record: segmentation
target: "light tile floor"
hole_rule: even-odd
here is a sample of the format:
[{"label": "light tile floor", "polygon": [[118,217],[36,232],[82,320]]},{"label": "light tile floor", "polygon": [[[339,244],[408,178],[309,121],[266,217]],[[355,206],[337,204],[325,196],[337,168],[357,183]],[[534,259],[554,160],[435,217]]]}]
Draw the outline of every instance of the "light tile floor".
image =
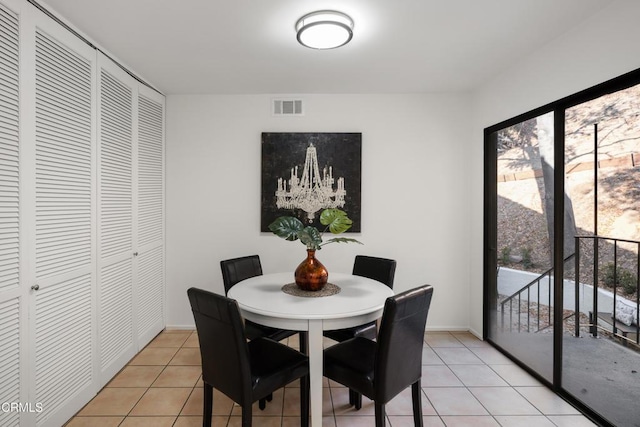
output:
[{"label": "light tile floor", "polygon": [[[427,332],[425,336],[425,344],[423,354],[422,401],[424,425],[428,427],[435,426],[573,427],[594,426],[589,420],[488,344],[465,332]],[[190,331],[163,331],[127,365],[105,388],[67,423],[67,427],[130,427],[139,426],[168,427],[202,426],[202,402],[203,398],[197,333]],[[360,412],[348,405],[348,390],[340,385],[325,379],[323,427],[354,427],[374,425],[373,403],[364,397]],[[288,427],[299,426],[299,392],[294,384],[276,392],[264,411],[254,407],[254,427]],[[240,427],[240,408],[225,396],[215,390],[213,427]],[[388,426],[400,427],[413,425],[410,388],[386,405]],[[288,344],[297,348],[297,336],[289,339]],[[326,339],[325,345],[331,345],[333,341]]]}]

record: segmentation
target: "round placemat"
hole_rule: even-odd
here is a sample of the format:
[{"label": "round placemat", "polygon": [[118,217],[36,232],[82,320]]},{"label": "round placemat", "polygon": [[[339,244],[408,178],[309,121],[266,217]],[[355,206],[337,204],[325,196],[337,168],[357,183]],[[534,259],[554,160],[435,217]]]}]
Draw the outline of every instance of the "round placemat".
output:
[{"label": "round placemat", "polygon": [[321,290],[317,291],[306,291],[301,289],[294,283],[285,284],[282,288],[282,291],[286,293],[294,296],[305,297],[324,297],[334,295],[340,292],[341,288],[336,285],[331,283],[327,283]]}]

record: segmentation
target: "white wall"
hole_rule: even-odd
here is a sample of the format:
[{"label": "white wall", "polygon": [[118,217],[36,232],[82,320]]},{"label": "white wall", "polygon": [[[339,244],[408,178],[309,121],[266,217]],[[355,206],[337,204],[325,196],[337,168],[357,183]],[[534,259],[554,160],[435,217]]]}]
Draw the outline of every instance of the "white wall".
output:
[{"label": "white wall", "polygon": [[[349,271],[355,253],[394,257],[399,263],[395,289],[400,290],[426,282],[436,285],[436,297],[429,321],[430,329],[470,329],[477,334],[482,333],[482,272],[483,132],[484,128],[640,67],[637,47],[640,40],[640,27],[636,21],[640,13],[640,3],[622,0],[612,4],[592,19],[519,62],[475,91],[472,97],[448,94],[408,95],[305,95],[306,116],[297,118],[273,118],[269,112],[270,96],[169,96],[167,100],[167,325],[188,326],[193,324],[184,291],[191,285],[222,291],[218,260],[253,253],[260,254],[266,272],[293,269],[305,254],[302,245],[259,233],[260,132],[363,132],[362,231],[358,238],[367,245],[330,245],[317,255],[331,271]],[[389,227],[392,214],[400,219]]]},{"label": "white wall", "polygon": [[471,231],[470,293],[471,303],[470,329],[477,331],[482,331],[482,262],[483,144],[483,129],[507,119],[557,100],[633,70],[640,68],[640,56],[637,51],[640,41],[640,26],[637,21],[640,16],[640,2],[620,0],[616,2],[581,26],[572,30],[544,48],[530,55],[476,91],[473,100],[470,145],[470,179],[471,211],[477,213],[471,216]]},{"label": "white wall", "polygon": [[265,272],[292,271],[305,256],[304,246],[298,242],[289,242],[259,231],[260,203],[261,132],[362,132],[362,233],[354,235],[366,245],[340,244],[329,245],[316,255],[330,271],[350,271],[356,253],[395,258],[398,262],[395,284],[396,292],[429,282],[436,287],[428,325],[430,329],[467,330],[469,322],[469,187],[468,166],[469,104],[467,95],[305,95],[305,117],[273,117],[270,113],[270,95],[207,96],[168,96],[167,101],[167,326],[172,327],[193,326],[193,320],[186,296],[186,289],[192,285],[223,293],[219,260],[256,253],[260,255]]}]

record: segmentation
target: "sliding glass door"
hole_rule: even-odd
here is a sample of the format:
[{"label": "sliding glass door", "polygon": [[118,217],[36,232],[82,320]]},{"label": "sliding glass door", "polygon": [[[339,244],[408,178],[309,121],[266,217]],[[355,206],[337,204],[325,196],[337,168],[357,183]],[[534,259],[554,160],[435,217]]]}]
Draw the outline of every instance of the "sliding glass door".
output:
[{"label": "sliding glass door", "polygon": [[554,148],[553,114],[544,114],[493,132],[492,138],[496,164],[493,178],[496,194],[496,256],[495,283],[491,290],[489,338],[498,345],[551,382],[553,373],[553,277],[552,273],[554,220],[553,216]]},{"label": "sliding glass door", "polygon": [[573,229],[565,229],[565,235],[574,239],[575,260],[573,269],[565,269],[565,287],[564,312],[569,314],[564,323],[563,345],[562,388],[616,426],[639,426],[640,412],[637,408],[640,400],[640,359],[638,335],[638,249],[640,245],[640,121],[640,86],[635,86],[573,106],[565,111],[565,187],[572,203],[569,208],[575,219]]},{"label": "sliding glass door", "polygon": [[640,70],[631,73],[489,128],[485,130],[485,257],[484,290],[485,338],[601,425],[639,426],[640,376],[640,301],[638,285],[640,274]]}]

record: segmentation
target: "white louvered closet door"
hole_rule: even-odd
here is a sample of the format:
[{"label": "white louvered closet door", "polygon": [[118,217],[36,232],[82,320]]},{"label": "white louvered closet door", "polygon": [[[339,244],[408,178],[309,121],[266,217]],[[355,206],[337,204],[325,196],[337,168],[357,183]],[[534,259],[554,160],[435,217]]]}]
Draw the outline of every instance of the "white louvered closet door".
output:
[{"label": "white louvered closet door", "polygon": [[137,333],[141,344],[145,344],[164,328],[165,287],[164,242],[164,108],[165,102],[164,97],[141,85],[138,97],[138,129],[137,174],[137,276],[136,280],[137,302]]},{"label": "white louvered closet door", "polygon": [[35,415],[35,425],[61,425],[81,407],[96,390],[93,365],[95,336],[94,311],[96,258],[95,253],[95,68],[95,51],[39,13],[35,19],[35,147],[34,220],[33,262],[37,291],[33,293],[35,299],[31,323],[33,367],[35,371],[35,380],[32,384],[35,394],[31,399],[42,404],[45,410]]},{"label": "white louvered closet door", "polygon": [[[24,308],[24,299],[20,291],[20,217],[21,202],[19,182],[20,163],[19,144],[19,86],[19,15],[8,7],[0,4],[0,403],[9,402],[20,402],[23,397],[21,390],[22,375],[20,351],[24,346],[20,326]],[[8,427],[18,426],[20,422],[20,413],[12,411],[0,411],[0,425]]]},{"label": "white louvered closet door", "polygon": [[98,86],[98,269],[97,286],[98,342],[100,385],[104,385],[134,356],[137,349],[135,341],[133,315],[133,267],[134,259],[133,201],[134,195],[133,154],[135,135],[135,112],[137,100],[137,82],[104,55],[98,54],[99,81]]}]

